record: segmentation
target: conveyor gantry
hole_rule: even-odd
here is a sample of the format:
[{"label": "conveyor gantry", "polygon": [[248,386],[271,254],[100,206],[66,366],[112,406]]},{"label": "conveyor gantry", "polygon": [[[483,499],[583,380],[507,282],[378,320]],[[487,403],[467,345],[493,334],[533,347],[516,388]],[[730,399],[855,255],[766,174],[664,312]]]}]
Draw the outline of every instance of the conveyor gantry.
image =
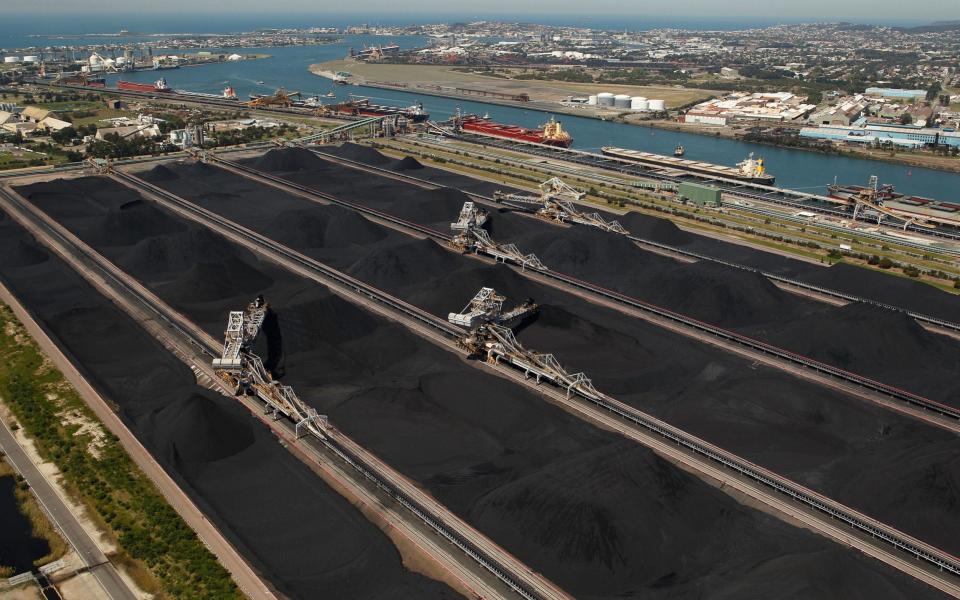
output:
[{"label": "conveyor gantry", "polygon": [[471,227],[482,227],[489,217],[487,211],[479,207],[473,201],[466,201],[463,206],[456,222],[451,223],[451,230],[458,232],[464,231]]},{"label": "conveyor gantry", "polygon": [[534,209],[535,214],[546,219],[562,223],[571,222],[595,227],[606,231],[624,234],[630,233],[618,222],[605,220],[599,213],[586,213],[576,207],[576,203],[580,202],[586,194],[577,190],[556,176],[540,184],[541,195],[537,196],[507,193],[495,191],[494,198],[496,202],[524,210]]},{"label": "conveyor gantry", "polygon": [[[456,223],[451,223],[451,229],[457,233],[449,242],[452,247],[462,252],[473,252],[482,253],[492,257],[498,261],[516,264],[523,268],[530,267],[541,270],[547,270],[546,266],[533,254],[524,254],[513,244],[496,244],[482,226],[475,223],[465,223],[463,228],[460,228],[461,223],[459,219]],[[461,218],[472,209],[466,206],[474,203],[466,202],[460,213]],[[484,215],[483,223],[487,219]]]},{"label": "conveyor gantry", "polygon": [[231,386],[235,394],[252,393],[265,403],[268,412],[287,417],[296,422],[296,433],[300,436],[300,430],[305,427],[321,437],[329,428],[328,418],[302,402],[291,388],[274,380],[260,358],[252,352],[252,346],[264,322],[269,306],[260,295],[242,311],[233,311],[229,313],[222,356],[213,360],[212,365],[216,374]]},{"label": "conveyor gantry", "polygon": [[552,354],[543,354],[524,348],[516,338],[510,328],[498,324],[483,322],[461,340],[461,345],[474,356],[484,356],[487,362],[492,364],[507,363],[520,370],[528,377],[534,377],[538,383],[546,380],[565,390],[567,398],[576,393],[594,400],[601,400],[604,396],[595,389],[590,379],[583,373],[571,373],[561,366]]},{"label": "conveyor gantry", "polygon": [[496,293],[493,288],[483,287],[464,308],[460,313],[449,313],[448,318],[449,322],[472,330],[484,323],[492,323],[507,326],[517,323],[537,310],[537,305],[530,299],[506,312],[502,311],[505,297]]},{"label": "conveyor gantry", "polygon": [[460,345],[475,356],[485,356],[487,362],[494,364],[505,362],[524,372],[527,377],[535,377],[537,382],[547,380],[564,389],[568,397],[575,392],[595,400],[603,397],[594,387],[590,379],[583,373],[572,374],[562,367],[552,354],[542,354],[524,348],[516,338],[510,326],[518,322],[538,309],[537,305],[530,299],[505,313],[501,312],[505,297],[496,293],[493,288],[483,287],[460,313],[450,313],[447,320],[470,330],[460,341]]}]

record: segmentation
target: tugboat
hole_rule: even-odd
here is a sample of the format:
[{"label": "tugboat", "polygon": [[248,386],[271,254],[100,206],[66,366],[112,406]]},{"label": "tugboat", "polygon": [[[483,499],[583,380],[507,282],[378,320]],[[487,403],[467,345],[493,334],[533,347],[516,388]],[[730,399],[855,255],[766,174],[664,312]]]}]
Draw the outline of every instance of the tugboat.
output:
[{"label": "tugboat", "polygon": [[676,157],[680,157],[684,156],[685,152],[685,148],[681,145],[677,145],[674,151],[673,155]]}]

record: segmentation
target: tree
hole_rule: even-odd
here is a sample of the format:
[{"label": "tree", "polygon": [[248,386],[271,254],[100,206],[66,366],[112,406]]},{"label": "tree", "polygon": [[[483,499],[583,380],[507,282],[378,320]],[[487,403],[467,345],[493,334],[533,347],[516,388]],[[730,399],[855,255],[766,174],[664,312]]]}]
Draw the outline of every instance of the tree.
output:
[{"label": "tree", "polygon": [[51,133],[51,138],[56,142],[62,145],[66,145],[77,136],[77,131],[71,126]]},{"label": "tree", "polygon": [[927,90],[926,95],[926,101],[931,102],[936,99],[942,90],[942,86],[939,81],[935,81]]},{"label": "tree", "polygon": [[909,125],[913,123],[913,119],[912,115],[908,112],[904,112],[900,117],[899,122],[903,125]]}]

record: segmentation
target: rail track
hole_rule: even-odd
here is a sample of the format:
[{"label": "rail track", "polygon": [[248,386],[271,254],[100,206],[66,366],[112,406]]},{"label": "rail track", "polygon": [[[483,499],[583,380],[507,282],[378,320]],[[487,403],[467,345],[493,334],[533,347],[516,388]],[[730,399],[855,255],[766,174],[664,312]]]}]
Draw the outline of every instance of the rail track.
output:
[{"label": "rail track", "polygon": [[[782,361],[846,383],[893,400],[903,406],[915,409],[905,414],[929,413],[945,420],[949,429],[956,430],[960,423],[960,409],[822,362],[730,330],[709,324],[684,314],[548,269],[538,269],[527,266],[520,273],[532,274],[603,298],[616,304],[664,319],[685,328]],[[265,173],[235,162],[208,155],[208,160],[250,177],[354,210],[360,213],[447,244],[452,239],[451,235],[327,193]],[[945,426],[940,420],[930,420],[934,425]]]},{"label": "rail track", "polygon": [[[691,259],[711,262],[764,276],[772,281],[839,300],[869,304],[878,307],[905,313],[920,322],[960,334],[960,323],[934,317],[861,296],[803,282],[738,263],[691,251],[675,246],[628,234],[627,238],[637,243]],[[334,161],[347,166],[429,189],[438,189],[442,188],[453,189],[487,205],[502,208],[492,198],[457,188],[452,188],[421,178],[334,155],[315,148],[310,148],[311,151],[327,160]],[[591,208],[587,205],[580,205],[584,208]]]},{"label": "rail track", "polygon": [[[937,572],[950,573],[949,577],[939,582],[938,587],[960,597],[960,586],[952,577],[960,577],[960,559],[853,509],[673,426],[655,417],[603,394],[591,394],[572,389],[582,405],[591,405],[603,413],[615,415],[619,420],[677,446],[696,459],[689,465],[703,473],[704,462],[744,478],[762,490],[786,497],[829,520],[843,523],[846,527],[871,540],[876,540],[888,548],[923,563]],[[155,201],[216,231],[230,232],[245,239],[245,246],[288,269],[306,270],[313,273],[318,281],[326,281],[340,286],[347,285],[361,297],[372,301],[386,308],[406,324],[427,329],[449,341],[447,348],[454,348],[464,331],[435,316],[274,241],[134,176],[123,174],[120,179]],[[541,389],[531,380],[520,378],[522,382],[536,390]]]},{"label": "rail track", "polygon": [[[580,150],[498,139],[487,136],[461,133],[447,137],[470,143],[511,150],[641,177],[670,183],[707,181],[728,193],[760,201],[852,219],[853,214],[821,205],[830,202],[827,197],[793,190],[713,176],[684,173],[676,175],[659,172],[654,168],[631,162]],[[960,239],[960,231],[939,227],[933,230],[909,224],[907,230],[956,241]],[[859,217],[863,222],[872,222],[864,217]]]},{"label": "rail track", "polygon": [[[324,436],[313,435],[315,441],[403,507],[440,536],[452,544],[520,596],[528,600],[571,600],[567,594],[507,553],[419,489],[415,485],[340,432],[336,431]],[[101,257],[84,243],[74,240],[71,235],[63,233],[40,211],[14,193],[0,186],[0,201],[59,245],[66,248],[88,268],[99,273],[127,298],[158,319],[203,356],[213,358],[219,355],[221,343],[205,335],[195,326],[185,325],[182,317],[178,318],[171,308],[147,294],[127,275]],[[335,279],[336,283],[354,290],[363,296],[373,298],[377,293],[375,289],[345,275]],[[408,315],[421,314],[420,322],[436,324],[433,318],[412,306],[397,300],[387,306]],[[140,180],[118,172],[115,176],[129,185],[145,185],[149,193],[170,195]],[[441,329],[445,336],[463,335],[463,331],[450,324]],[[242,235],[250,233],[222,219],[223,225]],[[326,277],[333,279],[338,273],[330,269]],[[295,253],[286,251],[287,258],[297,260]]]}]

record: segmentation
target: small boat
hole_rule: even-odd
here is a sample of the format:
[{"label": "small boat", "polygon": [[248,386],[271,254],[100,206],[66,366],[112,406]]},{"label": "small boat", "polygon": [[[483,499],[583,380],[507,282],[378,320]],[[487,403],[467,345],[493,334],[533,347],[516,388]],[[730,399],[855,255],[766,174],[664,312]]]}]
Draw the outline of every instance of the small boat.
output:
[{"label": "small boat", "polygon": [[257,81],[257,84],[260,85],[264,85],[264,81]]},{"label": "small boat", "polygon": [[682,145],[678,145],[675,149],[674,154],[674,156],[678,157],[682,157],[685,153],[685,149]]},{"label": "small boat", "polygon": [[325,95],[325,96],[329,98],[333,98],[337,96],[335,94],[332,90]]}]

